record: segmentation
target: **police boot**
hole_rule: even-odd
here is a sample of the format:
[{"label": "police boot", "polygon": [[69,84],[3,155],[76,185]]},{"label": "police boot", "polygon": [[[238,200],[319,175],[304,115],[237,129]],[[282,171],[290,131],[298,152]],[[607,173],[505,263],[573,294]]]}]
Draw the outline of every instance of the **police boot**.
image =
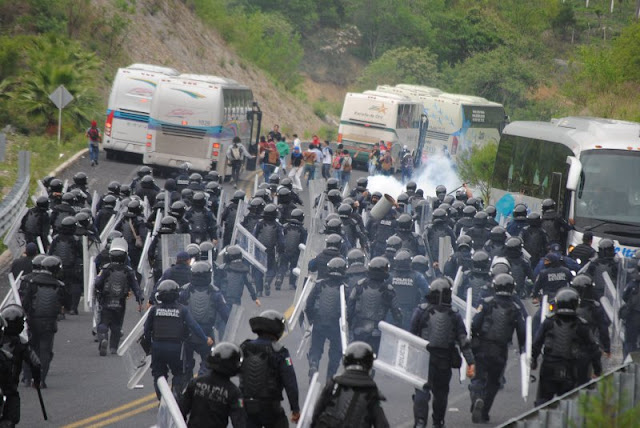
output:
[{"label": "police boot", "polygon": [[419,418],[421,419],[416,419],[414,426],[414,428],[426,428],[427,426],[427,422],[425,419]]},{"label": "police boot", "polygon": [[481,423],[483,419],[484,407],[484,403],[483,399],[479,398],[477,398],[473,403],[472,418],[472,422],[475,423]]},{"label": "police boot", "polygon": [[444,421],[433,421],[433,428],[446,428]]},{"label": "police boot", "polygon": [[105,356],[107,355],[108,341],[105,335],[103,334],[98,334],[99,340],[99,355],[101,356]]}]

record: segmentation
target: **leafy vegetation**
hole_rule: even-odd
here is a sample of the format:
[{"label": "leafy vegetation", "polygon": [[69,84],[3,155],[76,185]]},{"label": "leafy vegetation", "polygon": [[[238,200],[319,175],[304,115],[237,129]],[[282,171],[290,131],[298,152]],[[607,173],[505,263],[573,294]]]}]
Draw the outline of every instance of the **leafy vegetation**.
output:
[{"label": "leafy vegetation", "polygon": [[458,174],[463,181],[468,184],[479,189],[483,200],[490,201],[490,193],[491,187],[490,183],[493,173],[497,150],[497,144],[491,143],[483,146],[472,146],[472,148],[465,151],[458,156],[457,161]]},{"label": "leafy vegetation", "polygon": [[[640,406],[630,406],[628,397],[620,396],[611,376],[600,381],[597,385],[597,391],[580,397],[579,403],[580,407],[580,413],[584,420],[584,427],[589,428],[609,427],[614,428],[629,428],[636,427],[640,416]],[[573,422],[570,426],[577,426]]]}]

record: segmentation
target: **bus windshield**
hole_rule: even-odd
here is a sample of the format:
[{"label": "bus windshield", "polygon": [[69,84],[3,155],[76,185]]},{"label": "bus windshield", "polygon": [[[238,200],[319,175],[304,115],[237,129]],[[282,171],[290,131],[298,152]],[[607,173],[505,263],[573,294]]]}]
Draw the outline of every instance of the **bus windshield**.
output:
[{"label": "bus windshield", "polygon": [[[598,149],[586,151],[581,154],[582,172],[580,183],[576,194],[575,215],[575,226],[589,230],[597,228],[599,233],[608,233],[616,235],[627,235],[626,226],[636,226],[640,228],[640,189],[637,184],[640,180],[640,152],[630,151]],[[636,232],[633,237],[640,237]]]}]

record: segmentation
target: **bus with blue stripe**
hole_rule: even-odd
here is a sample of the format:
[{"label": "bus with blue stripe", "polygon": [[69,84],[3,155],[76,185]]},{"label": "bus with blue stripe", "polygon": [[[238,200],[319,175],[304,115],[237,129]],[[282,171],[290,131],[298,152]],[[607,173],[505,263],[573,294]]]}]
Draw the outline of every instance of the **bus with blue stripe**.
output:
[{"label": "bus with blue stripe", "polygon": [[223,177],[229,175],[231,171],[227,164],[226,152],[234,137],[238,136],[245,145],[249,144],[252,134],[252,117],[251,112],[254,105],[253,95],[251,89],[233,80],[221,77],[204,75],[184,74],[177,77],[168,77],[160,79],[151,105],[146,147],[142,162],[160,171],[170,169],[180,168],[184,163],[190,163],[192,170],[204,172],[215,170]]},{"label": "bus with blue stripe", "polygon": [[179,72],[171,68],[145,64],[133,64],[125,68],[120,68],[116,74],[109,99],[103,139],[103,147],[108,159],[125,155],[141,159],[145,149],[148,122],[151,101],[154,95],[157,84],[161,77],[178,76]]}]

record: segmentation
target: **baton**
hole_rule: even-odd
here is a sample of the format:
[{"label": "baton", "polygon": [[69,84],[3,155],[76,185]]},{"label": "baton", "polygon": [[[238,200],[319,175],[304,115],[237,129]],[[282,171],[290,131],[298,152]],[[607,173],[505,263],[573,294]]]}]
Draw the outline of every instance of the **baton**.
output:
[{"label": "baton", "polygon": [[36,390],[37,392],[40,405],[44,420],[48,420],[48,418],[45,406],[42,395],[40,387],[37,387]]}]

